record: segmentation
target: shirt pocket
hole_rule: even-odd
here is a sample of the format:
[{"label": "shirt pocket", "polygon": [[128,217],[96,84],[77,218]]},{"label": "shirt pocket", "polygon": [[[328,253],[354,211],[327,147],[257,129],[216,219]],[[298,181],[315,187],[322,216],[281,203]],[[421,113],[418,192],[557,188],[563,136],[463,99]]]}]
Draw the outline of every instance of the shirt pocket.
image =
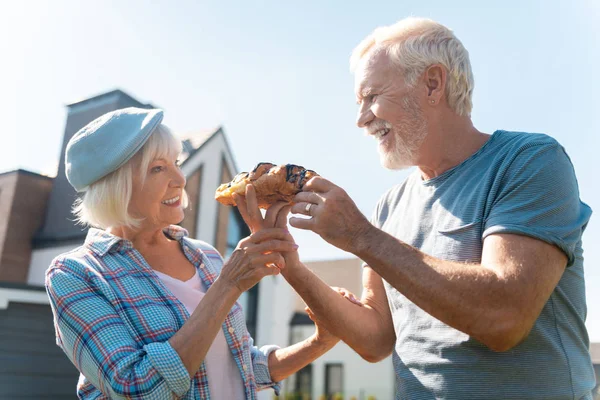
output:
[{"label": "shirt pocket", "polygon": [[482,222],[480,219],[470,222],[458,220],[440,229],[435,232],[436,238],[434,248],[434,256],[442,259],[461,262],[476,263],[480,263],[483,244],[481,239],[482,235]]}]

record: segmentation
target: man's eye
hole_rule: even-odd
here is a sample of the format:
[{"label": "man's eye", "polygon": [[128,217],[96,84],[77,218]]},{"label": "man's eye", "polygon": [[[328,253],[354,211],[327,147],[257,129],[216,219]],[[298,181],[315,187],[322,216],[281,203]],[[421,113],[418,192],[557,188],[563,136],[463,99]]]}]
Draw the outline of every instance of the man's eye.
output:
[{"label": "man's eye", "polygon": [[375,103],[377,99],[378,95],[372,95],[371,98],[371,103]]}]

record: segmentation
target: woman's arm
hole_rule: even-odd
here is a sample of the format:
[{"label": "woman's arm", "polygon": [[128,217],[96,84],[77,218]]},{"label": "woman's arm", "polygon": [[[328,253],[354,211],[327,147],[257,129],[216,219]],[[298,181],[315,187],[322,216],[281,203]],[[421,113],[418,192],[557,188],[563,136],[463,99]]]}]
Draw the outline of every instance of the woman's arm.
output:
[{"label": "woman's arm", "polygon": [[[278,252],[282,249],[289,251],[293,249],[293,243],[282,240],[290,234],[280,229],[267,229],[256,233],[241,241],[233,255],[224,266],[220,276],[207,293],[196,310],[180,330],[169,338],[170,332],[148,332],[156,338],[156,342],[145,345],[131,335],[130,328],[117,312],[114,305],[97,290],[86,277],[85,267],[76,260],[63,257],[56,260],[47,273],[46,286],[54,314],[58,343],[79,371],[97,388],[108,397],[118,399],[159,399],[183,396],[190,388],[190,379],[200,367],[220,327],[234,303],[241,293],[251,287],[266,275],[279,273],[279,269],[266,267],[265,264],[274,263],[284,267],[283,259]],[[250,251],[260,243],[261,248],[270,247],[270,254]],[[121,302],[128,302],[125,297]]]},{"label": "woman's arm", "polygon": [[[307,307],[305,308],[310,318],[315,322],[316,332],[308,338],[291,346],[281,349],[277,349],[269,354],[268,362],[269,370],[272,381],[277,382],[281,381],[309,364],[327,352],[341,340],[330,333],[316,317],[310,309]],[[362,303],[350,292],[345,289],[333,287],[333,289],[351,302],[362,307]]]}]

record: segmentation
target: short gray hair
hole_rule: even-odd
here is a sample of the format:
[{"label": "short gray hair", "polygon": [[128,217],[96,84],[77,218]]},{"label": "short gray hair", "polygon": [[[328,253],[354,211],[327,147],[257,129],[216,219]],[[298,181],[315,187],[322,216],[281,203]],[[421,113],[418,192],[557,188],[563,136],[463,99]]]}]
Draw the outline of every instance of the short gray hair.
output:
[{"label": "short gray hair", "polygon": [[[149,163],[158,158],[170,158],[179,155],[182,150],[182,145],[180,140],[176,138],[167,126],[161,124],[155,130],[141,149],[128,161],[118,169],[90,185],[81,198],[76,200],[72,209],[78,223],[105,229],[109,227],[123,227],[138,228],[143,220],[130,215],[128,208],[132,195],[134,174],[137,174],[144,183]],[[188,198],[184,189],[182,197],[182,206],[187,208]]]},{"label": "short gray hair", "polygon": [[450,29],[430,19],[410,17],[401,20],[393,25],[380,27],[376,29],[361,42],[353,51],[350,61],[352,73],[356,69],[359,61],[363,58],[372,50],[381,49],[385,50],[392,62],[399,66],[409,87],[415,85],[418,78],[430,65],[441,64],[447,69],[446,93],[448,104],[455,113],[462,116],[470,116],[472,108],[472,98],[474,86],[474,81],[468,52]]}]

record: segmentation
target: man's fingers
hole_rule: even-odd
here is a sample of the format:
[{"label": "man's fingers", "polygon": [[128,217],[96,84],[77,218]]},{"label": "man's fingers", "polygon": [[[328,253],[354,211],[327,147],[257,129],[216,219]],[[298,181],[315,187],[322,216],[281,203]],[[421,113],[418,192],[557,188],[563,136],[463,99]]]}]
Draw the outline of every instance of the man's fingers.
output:
[{"label": "man's fingers", "polygon": [[308,230],[313,230],[315,226],[315,222],[313,218],[309,219],[303,218],[294,217],[290,218],[289,222],[291,226],[299,229]]},{"label": "man's fingers", "polygon": [[281,209],[277,215],[275,226],[279,228],[285,229],[287,226],[287,218],[291,210],[292,206],[291,205],[287,205]]},{"label": "man's fingers", "polygon": [[299,193],[295,195],[294,200],[295,203],[303,202],[307,202],[316,204],[320,204],[323,203],[323,197],[320,195],[316,193],[312,192],[299,192]]},{"label": "man's fingers", "polygon": [[[315,203],[307,202],[297,202],[292,206],[291,210],[292,214],[300,214],[310,216],[315,216],[314,211],[317,206]],[[310,205],[310,208],[307,207],[307,205]]]},{"label": "man's fingers", "polygon": [[307,192],[308,191],[312,192],[323,193],[328,191],[335,186],[335,185],[326,179],[319,176],[315,176],[308,181],[303,187],[303,191]]},{"label": "man's fingers", "polygon": [[276,226],[276,223],[278,216],[282,209],[288,205],[288,203],[281,201],[279,201],[270,206],[267,211],[266,214],[264,221],[265,221],[265,226],[270,227]]}]

